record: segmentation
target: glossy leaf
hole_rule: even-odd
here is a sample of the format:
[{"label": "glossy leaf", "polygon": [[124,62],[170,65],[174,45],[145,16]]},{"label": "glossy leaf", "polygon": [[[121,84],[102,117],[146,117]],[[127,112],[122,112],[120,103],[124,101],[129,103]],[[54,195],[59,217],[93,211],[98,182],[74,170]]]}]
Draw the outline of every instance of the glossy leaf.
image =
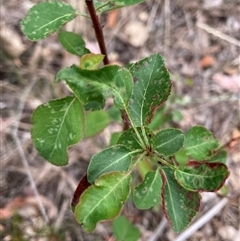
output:
[{"label": "glossy leaf", "polygon": [[34,111],[32,119],[33,126],[32,129],[32,137],[34,144],[36,148],[43,157],[53,164],[59,166],[68,164],[67,148],[72,145],[78,143],[83,136],[84,128],[84,112],[83,107],[79,101],[76,97],[66,97],[66,98],[55,100],[50,101],[45,104],[41,105]]},{"label": "glossy leaf", "polygon": [[112,228],[114,237],[116,238],[116,241],[136,241],[141,237],[139,229],[136,227],[123,216],[118,216],[113,222]]},{"label": "glossy leaf", "polygon": [[214,138],[213,134],[203,127],[201,126],[194,126],[187,131],[185,135],[185,139],[184,146],[187,152],[187,154],[196,160],[202,160],[207,159],[212,155],[211,151],[217,148],[219,144],[217,139]]},{"label": "glossy leaf", "polygon": [[89,164],[87,173],[89,182],[92,183],[101,175],[108,172],[117,171],[128,171],[129,168],[131,164],[132,158],[132,154],[128,148],[124,146],[120,145],[116,145],[102,151],[93,156]]},{"label": "glossy leaf", "polygon": [[121,109],[125,108],[128,103],[130,97],[132,93],[132,77],[128,70],[115,65],[111,66],[106,66],[98,70],[83,70],[74,65],[70,68],[66,68],[59,71],[56,78],[56,82],[62,79],[66,81],[66,82],[78,98],[85,104],[93,101],[97,102],[102,105],[105,98],[110,97],[115,97],[114,102],[116,107]]},{"label": "glossy leaf", "polygon": [[[143,149],[141,146],[141,145],[133,128],[131,128],[124,132],[120,137],[118,141],[118,144],[121,144],[126,146],[130,149],[132,150],[136,150]],[[149,143],[151,143],[154,135],[152,131],[150,129],[146,128],[145,127],[145,131],[148,138]],[[143,139],[142,131],[141,133],[141,128],[137,128],[137,130],[139,130],[140,135]]]},{"label": "glossy leaf", "polygon": [[155,135],[153,143],[153,148],[159,153],[165,155],[163,156],[168,156],[172,155],[177,152],[182,148],[184,141],[184,136],[183,132],[177,129],[171,128],[167,128],[169,129],[164,129],[160,131]]},{"label": "glossy leaf", "polygon": [[21,22],[21,28],[23,32],[30,40],[35,41],[46,38],[49,35],[57,31],[65,24],[70,21],[74,19],[76,15],[76,11],[73,7],[68,4],[64,2],[56,1],[50,1],[48,2],[44,2],[34,5],[28,12]]},{"label": "glossy leaf", "polygon": [[108,0],[104,2],[102,1],[94,1],[95,6],[97,10],[99,13],[100,14],[104,12],[119,8],[132,5],[143,2],[146,0]]},{"label": "glossy leaf", "polygon": [[101,54],[96,54],[90,53],[85,55],[81,58],[80,63],[80,68],[83,69],[94,70],[98,69],[99,66],[102,62],[105,56]]},{"label": "glossy leaf", "polygon": [[179,232],[186,228],[190,223],[197,213],[199,209],[200,203],[200,197],[199,193],[189,191],[185,189],[175,180],[173,171],[168,168],[161,168],[161,172],[163,183],[162,194],[163,210],[166,217],[172,226],[172,227],[175,232]]},{"label": "glossy leaf", "polygon": [[117,216],[120,212],[123,204],[127,199],[129,195],[130,191],[130,184],[129,186],[130,178],[130,174],[123,172],[114,172],[105,174],[95,181],[95,184],[90,187],[81,195],[79,203],[75,209],[75,215],[78,222],[83,225],[83,227],[85,230],[90,232],[94,230],[98,222],[104,220],[111,219]]},{"label": "glossy leaf", "polygon": [[99,133],[105,129],[111,121],[111,120],[107,112],[103,110],[99,110],[99,111],[90,112],[86,114],[86,126],[85,137],[88,138],[93,136]]},{"label": "glossy leaf", "polygon": [[162,186],[162,180],[158,170],[156,171],[152,171],[147,173],[143,182],[133,190],[133,199],[134,203],[138,209],[148,209],[152,207],[158,203],[160,199],[161,190]]},{"label": "glossy leaf", "polygon": [[129,102],[129,106],[130,114],[133,120],[134,126],[143,126],[148,124],[151,122],[154,112],[168,97],[171,89],[171,85],[169,73],[165,66],[165,63],[162,57],[157,53],[134,64],[130,69],[134,82],[133,94]]},{"label": "glossy leaf", "polygon": [[216,191],[223,186],[225,181],[229,174],[229,172],[227,168],[224,164],[220,163],[216,163],[198,162],[191,161],[186,165],[182,165],[176,170],[175,171],[175,177],[180,185],[187,189],[191,191]]},{"label": "glossy leaf", "polygon": [[61,44],[68,52],[78,56],[80,57],[90,52],[86,47],[85,49],[85,43],[81,36],[72,32],[64,31],[62,31],[58,33],[58,38]]}]

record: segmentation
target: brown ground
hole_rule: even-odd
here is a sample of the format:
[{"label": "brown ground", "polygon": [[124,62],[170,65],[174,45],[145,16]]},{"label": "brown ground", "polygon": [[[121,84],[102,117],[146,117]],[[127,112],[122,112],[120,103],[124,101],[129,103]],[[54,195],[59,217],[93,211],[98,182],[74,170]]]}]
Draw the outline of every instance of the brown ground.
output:
[{"label": "brown ground", "polygon": [[[177,109],[182,115],[182,120],[172,119],[170,124],[185,130],[193,125],[200,124],[211,130],[221,143],[227,147],[228,155],[227,164],[231,172],[227,183],[228,191],[228,202],[221,211],[188,239],[192,241],[237,241],[239,237],[240,159],[239,129],[240,51],[240,4],[238,0],[173,1],[147,0],[145,3],[107,14],[102,17],[109,56],[112,62],[123,64],[140,59],[156,52],[163,54],[172,77],[173,87],[172,101],[167,103],[170,113]],[[1,4],[1,64],[0,76],[1,82],[1,146],[0,207],[1,217],[0,230],[3,240],[29,240],[33,241],[52,240],[104,240],[113,241],[110,222],[99,224],[94,234],[86,234],[75,221],[69,207],[72,194],[79,180],[86,171],[89,160],[92,155],[108,144],[110,133],[117,126],[113,125],[92,140],[86,140],[69,149],[70,164],[62,168],[52,166],[40,157],[32,144],[29,133],[31,128],[30,118],[33,111],[38,105],[51,99],[64,96],[69,92],[63,84],[53,84],[54,76],[61,67],[77,63],[78,59],[63,51],[57,41],[55,34],[45,40],[35,43],[28,41],[20,31],[19,22],[30,7],[40,0],[8,0]],[[162,219],[162,212],[157,209],[145,211],[139,211],[129,202],[123,212],[140,228],[142,235],[141,241],[150,240]],[[88,47],[93,51],[98,51],[90,21],[80,18],[66,25],[67,30],[77,32],[85,36]],[[201,209],[197,219],[212,209],[222,198],[215,195],[210,196],[204,194]],[[167,225],[161,235],[154,240],[165,241],[173,241],[177,236]],[[84,12],[83,1],[70,0],[66,2]],[[49,219],[47,227],[43,209]],[[39,210],[42,204],[43,210]]]}]

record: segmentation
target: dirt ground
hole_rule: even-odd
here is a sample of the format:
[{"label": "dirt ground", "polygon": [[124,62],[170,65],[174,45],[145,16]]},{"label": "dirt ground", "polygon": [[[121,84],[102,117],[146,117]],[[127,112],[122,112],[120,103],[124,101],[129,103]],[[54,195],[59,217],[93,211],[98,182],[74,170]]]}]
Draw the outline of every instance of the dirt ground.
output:
[{"label": "dirt ground", "polygon": [[[164,56],[173,84],[173,92],[170,99],[166,104],[173,118],[167,124],[185,130],[194,125],[202,125],[211,130],[228,152],[227,163],[231,173],[227,181],[227,199],[221,193],[215,194],[203,193],[201,208],[199,213],[192,224],[208,214],[220,203],[223,207],[209,220],[202,221],[200,228],[190,234],[188,238],[181,239],[165,222],[160,208],[143,211],[136,210],[130,201],[122,211],[141,231],[141,241],[178,241],[182,240],[197,241],[238,241],[240,236],[239,226],[240,222],[240,124],[239,120],[240,66],[240,0],[212,0],[192,1],[148,0],[144,3],[104,14],[101,18],[110,61],[121,65],[138,60],[157,52]],[[30,137],[31,123],[30,119],[33,111],[37,106],[51,99],[64,97],[70,92],[63,83],[57,84],[53,83],[54,77],[61,67],[69,66],[80,61],[62,49],[55,34],[40,42],[30,42],[21,32],[19,23],[33,3],[42,2],[38,0],[3,0],[0,7],[1,45],[0,79],[1,83],[1,139],[0,212],[1,216],[0,229],[2,240],[31,241],[59,240],[90,241],[114,241],[111,229],[111,222],[100,223],[92,234],[84,232],[81,226],[77,224],[70,210],[70,204],[73,193],[80,179],[86,172],[88,163],[92,155],[108,145],[110,136],[113,131],[121,127],[114,123],[93,139],[86,139],[69,149],[69,165],[61,168],[53,166],[44,160],[34,148]],[[87,47],[93,52],[99,52],[90,20],[79,17],[65,26],[66,30],[80,33],[86,41]],[[86,12],[84,1],[65,0],[81,12]]]}]

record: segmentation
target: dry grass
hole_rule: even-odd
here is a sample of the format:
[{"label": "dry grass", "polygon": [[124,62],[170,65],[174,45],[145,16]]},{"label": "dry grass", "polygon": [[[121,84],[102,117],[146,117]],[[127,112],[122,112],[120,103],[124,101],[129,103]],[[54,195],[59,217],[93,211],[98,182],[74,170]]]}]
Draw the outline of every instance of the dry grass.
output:
[{"label": "dry grass", "polygon": [[[240,5],[238,1],[220,1],[219,5],[209,6],[210,1],[179,1],[175,2],[169,1],[148,0],[143,4],[118,11],[117,20],[113,26],[106,25],[104,29],[110,59],[121,64],[141,58],[158,51],[165,57],[167,65],[172,75],[173,87],[172,102],[168,101],[169,110],[178,109],[184,117],[180,122],[173,121],[171,124],[185,130],[195,124],[203,125],[212,131],[222,144],[226,146],[229,153],[227,163],[231,173],[227,183],[229,200],[220,213],[207,222],[203,227],[192,235],[188,240],[235,241],[234,235],[239,234],[240,163],[239,122],[239,90],[213,81],[216,74],[240,77],[239,43],[240,22],[239,17]],[[19,22],[31,5],[39,1],[21,0],[4,1],[1,7],[1,68],[0,72],[1,84],[1,145],[0,208],[1,216],[0,230],[3,241],[12,240],[113,240],[109,222],[98,225],[94,234],[86,234],[75,221],[69,207],[73,192],[80,178],[85,174],[88,163],[92,155],[108,144],[110,134],[114,128],[110,127],[92,140],[86,140],[69,149],[70,164],[62,168],[55,167],[46,162],[37,152],[33,146],[30,137],[31,123],[30,119],[33,111],[38,105],[52,99],[67,95],[70,91],[62,84],[53,84],[54,76],[61,67],[70,65],[79,61],[62,50],[55,35],[37,43],[30,43],[20,31]],[[142,241],[150,239],[161,221],[162,213],[158,210],[138,211],[129,202],[123,212],[141,229]],[[88,20],[78,21],[68,25],[68,30],[74,30],[87,38],[88,44],[93,50],[97,49],[92,29]],[[197,220],[214,207],[222,197],[216,196],[205,196]],[[173,241],[177,235],[170,230],[169,225],[165,225],[161,237],[156,236],[155,240]],[[68,0],[68,2],[84,11],[83,1]],[[211,62],[204,63],[205,56],[211,56]],[[107,14],[102,17],[103,24],[109,19]],[[134,28],[136,21],[138,28],[136,32]],[[237,135],[238,141],[233,140]]]}]

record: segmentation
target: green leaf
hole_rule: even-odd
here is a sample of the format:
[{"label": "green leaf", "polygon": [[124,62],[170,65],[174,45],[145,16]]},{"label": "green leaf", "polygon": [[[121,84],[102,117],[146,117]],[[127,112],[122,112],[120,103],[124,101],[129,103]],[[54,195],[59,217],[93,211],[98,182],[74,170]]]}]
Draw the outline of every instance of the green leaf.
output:
[{"label": "green leaf", "polygon": [[183,120],[183,116],[181,112],[178,110],[173,110],[172,113],[172,120],[177,123],[178,123]]},{"label": "green leaf", "polygon": [[104,12],[119,8],[132,5],[143,2],[146,0],[108,0],[104,2],[96,1],[94,1],[95,8],[96,8],[99,14],[104,13]]},{"label": "green leaf", "polygon": [[60,31],[58,35],[58,38],[61,44],[68,52],[78,56],[80,57],[90,52],[86,47],[85,49],[85,43],[83,39],[79,35],[72,32],[62,31]]},{"label": "green leaf", "polygon": [[121,111],[113,106],[107,110],[108,112],[108,113],[112,119],[114,121],[122,123],[121,112]]},{"label": "green leaf", "polygon": [[226,197],[227,196],[229,192],[228,187],[227,185],[223,185],[218,191],[218,192],[221,196],[225,196]]},{"label": "green leaf", "polygon": [[71,6],[63,2],[54,1],[50,2],[44,2],[34,5],[28,12],[21,22],[21,28],[23,32],[30,40],[35,41],[46,38],[49,35],[59,30],[61,26],[74,19],[77,13],[75,9]]},{"label": "green leaf", "polygon": [[62,99],[54,100],[50,101],[45,104],[39,106],[34,112],[32,118],[33,127],[32,128],[32,136],[33,142],[36,148],[43,157],[53,164],[59,166],[68,164],[67,147],[68,147],[79,142],[83,136],[84,124],[84,112],[83,107],[76,97],[66,97]]},{"label": "green leaf", "polygon": [[163,112],[165,112],[165,108],[161,107],[159,108],[158,108],[156,112],[155,111],[154,116],[150,124],[148,124],[148,126],[151,130],[155,131],[159,129],[163,125],[165,121],[166,113]]},{"label": "green leaf", "polygon": [[119,137],[122,135],[122,132],[114,132],[116,133],[112,133],[110,140],[110,145],[109,143],[110,146],[117,145]]},{"label": "green leaf", "polygon": [[163,210],[166,217],[171,224],[174,231],[179,232],[186,228],[190,223],[197,213],[199,209],[200,203],[200,197],[199,193],[195,192],[188,191],[178,184],[174,177],[174,174],[172,170],[168,168],[161,168],[161,172],[163,183],[162,194]]},{"label": "green leaf", "polygon": [[177,152],[182,148],[184,141],[184,134],[180,130],[172,128],[167,128],[169,129],[164,129],[160,131],[155,135],[153,143],[153,148],[159,153],[165,155],[163,156],[168,156],[172,155]]},{"label": "green leaf", "polygon": [[112,228],[113,232],[114,237],[115,235],[116,241],[137,241],[140,237],[140,232],[138,228],[136,227],[123,216],[118,216],[113,222]]},{"label": "green leaf", "polygon": [[85,190],[90,186],[92,185],[88,182],[87,178],[87,174],[85,174],[81,179],[75,191],[72,199],[71,206],[72,212],[74,212],[76,206],[79,202],[80,197]]},{"label": "green leaf", "polygon": [[168,70],[166,69],[164,60],[159,54],[155,54],[134,64],[130,69],[134,82],[133,94],[129,102],[129,106],[130,114],[134,122],[135,126],[143,126],[148,124],[151,122],[154,112],[168,97],[170,93],[171,87],[170,76]]},{"label": "green leaf", "polygon": [[210,158],[211,154],[212,154],[211,151],[215,149],[219,146],[218,140],[214,138],[213,134],[203,127],[201,126],[194,126],[187,131],[185,135],[185,139],[184,146],[187,152],[187,154],[196,160],[202,160]]},{"label": "green leaf", "polygon": [[75,209],[75,215],[78,222],[83,225],[83,228],[87,231],[92,232],[95,228],[97,223],[102,220],[106,220],[111,219],[117,216],[120,212],[123,204],[127,199],[129,195],[130,191],[130,187],[129,183],[130,181],[130,177],[129,173],[121,172],[114,172],[105,174],[95,181],[95,184],[90,187],[81,195],[79,203]]},{"label": "green leaf", "polygon": [[[135,150],[143,149],[141,145],[133,128],[130,128],[121,135],[118,141],[118,144],[121,144],[126,146],[130,149],[134,151]],[[153,132],[150,129],[146,128],[145,127],[145,131],[149,141],[149,143],[152,143],[152,139],[154,136]],[[143,133],[142,135],[141,128],[139,127],[135,128],[139,131],[141,137],[143,138]]]},{"label": "green leaf", "polygon": [[96,111],[104,108],[104,105],[103,100],[101,103],[97,101],[92,101],[88,102],[88,103],[84,105],[85,110],[88,111]]},{"label": "green leaf", "polygon": [[227,158],[227,152],[224,150],[222,150],[220,151],[210,158],[211,159],[207,161],[209,162],[216,162],[226,164]]},{"label": "green leaf", "polygon": [[101,54],[97,54],[89,53],[91,54],[87,54],[82,57],[80,61],[80,68],[83,69],[93,70],[98,69],[99,66],[103,60],[105,56]]},{"label": "green leaf", "polygon": [[162,180],[158,170],[156,171],[152,171],[147,173],[144,180],[139,186],[134,189],[133,194],[133,199],[134,203],[138,209],[148,209],[152,207],[158,203],[160,199],[161,190],[162,186]]},{"label": "green leaf", "polygon": [[94,101],[99,103],[102,105],[105,98],[110,97],[115,97],[114,101],[116,108],[124,109],[128,103],[130,97],[132,93],[132,77],[129,71],[125,69],[115,65],[111,66],[106,66],[98,70],[83,70],[74,65],[70,68],[66,68],[59,71],[55,80],[58,81],[61,79],[65,80],[66,82],[78,98],[85,104]]},{"label": "green leaf", "polygon": [[180,151],[175,154],[175,158],[178,163],[181,164],[186,164],[188,162],[189,158],[186,153],[186,150],[185,149],[181,149]]},{"label": "green leaf", "polygon": [[131,164],[132,158],[132,153],[127,147],[120,145],[116,145],[102,151],[94,155],[91,160],[89,164],[87,173],[89,182],[92,183],[101,175],[108,172],[117,171],[128,171],[129,168]]},{"label": "green leaf", "polygon": [[88,138],[93,136],[99,133],[105,129],[111,121],[111,120],[107,112],[103,110],[98,110],[100,111],[88,112],[86,115],[86,126],[85,137]]},{"label": "green leaf", "polygon": [[224,164],[220,163],[219,163],[196,162],[192,161],[187,163],[187,165],[182,165],[176,170],[175,171],[175,177],[180,185],[187,189],[191,191],[216,191],[223,186],[225,181],[229,174],[229,172],[227,168]]}]

